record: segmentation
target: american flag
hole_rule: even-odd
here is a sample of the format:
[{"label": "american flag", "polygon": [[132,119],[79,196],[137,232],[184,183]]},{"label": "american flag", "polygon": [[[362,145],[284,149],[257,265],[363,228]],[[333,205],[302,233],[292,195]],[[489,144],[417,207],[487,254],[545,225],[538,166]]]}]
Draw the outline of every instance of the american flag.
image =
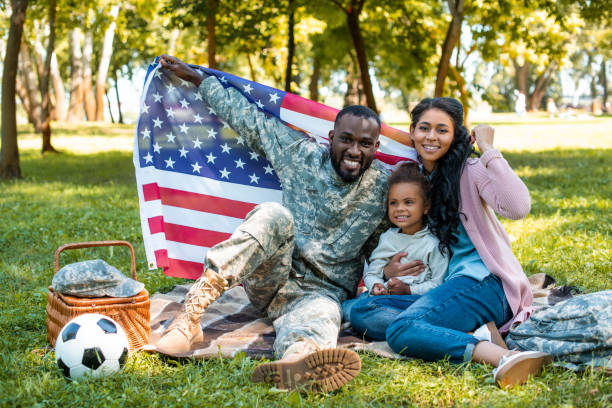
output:
[{"label": "american flag", "polygon": [[[267,201],[282,202],[281,185],[270,163],[247,147],[243,138],[231,129],[206,103],[193,84],[186,82],[163,70],[157,59],[148,68],[140,103],[140,113],[134,139],[133,161],[135,166],[143,237],[149,269],[163,268],[165,275],[193,279],[201,275],[207,249],[227,239],[254,206]],[[216,76],[225,87],[234,87],[262,110],[321,143],[326,143],[338,110],[289,93],[222,72],[199,66],[192,66],[204,74]],[[416,152],[410,145],[407,133],[382,124],[380,143],[376,158],[389,166],[404,160],[416,160]]]}]

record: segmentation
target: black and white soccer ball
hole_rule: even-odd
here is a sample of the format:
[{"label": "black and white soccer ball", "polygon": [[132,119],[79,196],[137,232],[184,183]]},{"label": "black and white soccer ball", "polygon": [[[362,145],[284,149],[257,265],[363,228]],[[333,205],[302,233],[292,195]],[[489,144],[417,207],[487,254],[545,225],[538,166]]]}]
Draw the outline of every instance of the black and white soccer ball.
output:
[{"label": "black and white soccer ball", "polygon": [[123,367],[128,355],[128,341],[124,331],[118,323],[109,317],[99,314],[83,314],[69,321],[61,330],[56,341],[55,350],[55,360],[65,376],[71,379],[76,379],[86,375],[97,377],[119,372]]}]

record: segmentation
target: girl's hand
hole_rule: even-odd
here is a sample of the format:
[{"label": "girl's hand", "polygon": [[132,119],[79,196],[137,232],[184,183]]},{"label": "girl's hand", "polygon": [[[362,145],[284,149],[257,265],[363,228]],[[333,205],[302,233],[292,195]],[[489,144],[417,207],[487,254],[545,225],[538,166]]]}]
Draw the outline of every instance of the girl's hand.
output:
[{"label": "girl's hand", "polygon": [[494,128],[488,125],[477,125],[471,132],[472,139],[474,138],[481,153],[483,153],[489,150],[494,148],[493,144],[494,138]]},{"label": "girl's hand", "polygon": [[405,252],[399,252],[391,258],[389,262],[384,268],[383,270],[385,278],[388,279],[401,276],[417,276],[425,270],[425,266],[422,261],[418,260],[409,262],[404,264],[400,263],[401,258],[409,254]]},{"label": "girl's hand", "polygon": [[411,290],[409,285],[403,282],[396,278],[391,278],[393,279],[389,280],[387,284],[388,288],[388,294],[391,295],[391,294],[396,295],[407,295],[411,294]]},{"label": "girl's hand", "polygon": [[375,284],[374,284],[371,291],[371,295],[373,296],[386,295],[387,293],[387,288],[381,283],[377,283]]},{"label": "girl's hand", "polygon": [[163,68],[173,73],[180,78],[186,81],[191,82],[198,88],[203,79],[201,75],[194,69],[182,61],[175,57],[164,54],[160,56],[160,62]]}]

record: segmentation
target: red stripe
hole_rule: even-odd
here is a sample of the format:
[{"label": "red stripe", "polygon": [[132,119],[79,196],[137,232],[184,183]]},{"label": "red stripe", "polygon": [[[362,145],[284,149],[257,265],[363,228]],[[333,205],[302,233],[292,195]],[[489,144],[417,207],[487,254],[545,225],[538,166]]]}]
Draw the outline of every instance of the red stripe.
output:
[{"label": "red stripe", "polygon": [[282,101],[281,108],[290,110],[310,116],[329,121],[334,122],[339,111],[336,109],[307,99],[287,92]]},{"label": "red stripe", "polygon": [[160,267],[164,268],[168,266],[169,265],[168,260],[168,254],[166,249],[155,250],[154,252],[156,260],[157,267],[160,268]]},{"label": "red stripe", "polygon": [[158,216],[154,217],[148,218],[148,222],[151,235],[152,234],[154,234],[164,232],[163,217],[164,216]]},{"label": "red stripe", "polygon": [[211,230],[207,230],[181,225],[169,223],[164,223],[164,228],[166,240],[171,241],[209,248],[229,238],[232,234]]},{"label": "red stripe", "polygon": [[168,276],[189,279],[196,279],[200,277],[203,271],[203,263],[194,262],[176,259],[172,258],[168,258],[168,266],[164,268],[164,274]]},{"label": "red stripe", "polygon": [[405,145],[412,147],[414,146],[408,132],[403,131],[389,126],[383,123],[381,126],[381,134],[387,137]]},{"label": "red stripe", "polygon": [[411,159],[404,157],[392,155],[384,153],[377,151],[375,155],[375,158],[387,164],[394,165],[399,162],[402,161],[410,161],[416,163],[418,163],[417,162]]},{"label": "red stripe", "polygon": [[144,201],[149,201],[161,199],[162,204],[188,209],[216,214],[243,219],[257,204],[243,202],[209,195],[201,194],[175,189],[160,187],[155,183],[143,185]]},{"label": "red stripe", "polygon": [[152,183],[148,184],[143,184],[142,188],[143,190],[144,200],[147,201],[151,201],[160,199],[160,192],[157,183]]}]

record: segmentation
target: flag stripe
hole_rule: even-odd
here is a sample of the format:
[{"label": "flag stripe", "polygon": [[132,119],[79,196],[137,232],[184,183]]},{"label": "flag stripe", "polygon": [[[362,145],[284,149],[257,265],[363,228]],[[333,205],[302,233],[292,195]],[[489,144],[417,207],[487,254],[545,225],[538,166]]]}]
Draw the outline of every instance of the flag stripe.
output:
[{"label": "flag stripe", "polygon": [[229,238],[231,234],[210,230],[200,229],[187,226],[170,223],[165,222],[163,227],[167,240],[187,244],[206,247],[212,247],[217,243],[225,240]]},{"label": "flag stripe", "polygon": [[214,230],[230,234],[242,223],[242,218],[229,217],[221,215],[170,206],[163,206],[162,209],[164,222],[182,225],[188,225],[196,228]]}]

